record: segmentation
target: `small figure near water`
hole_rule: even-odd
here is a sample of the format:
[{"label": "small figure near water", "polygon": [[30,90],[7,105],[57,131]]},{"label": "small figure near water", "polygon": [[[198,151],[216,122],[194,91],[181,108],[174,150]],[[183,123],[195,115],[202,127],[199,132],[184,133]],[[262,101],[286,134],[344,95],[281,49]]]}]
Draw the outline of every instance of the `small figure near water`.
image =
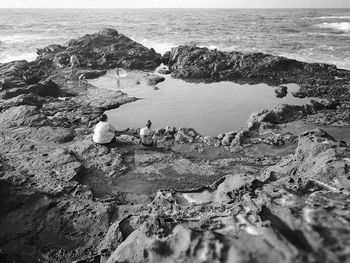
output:
[{"label": "small figure near water", "polygon": [[116,67],[116,73],[118,80],[120,77],[120,72],[118,67]]},{"label": "small figure near water", "polygon": [[79,75],[79,87],[81,85],[85,86],[86,83],[87,85],[86,76],[83,72],[83,74]]},{"label": "small figure near water", "polygon": [[106,114],[102,114],[100,118],[100,120],[95,127],[94,131],[93,140],[95,143],[102,144],[108,144],[114,142],[116,142],[116,140],[115,136],[116,130],[112,125],[108,123],[108,118]]},{"label": "small figure near water", "polygon": [[149,120],[148,120],[145,126],[145,127],[140,130],[141,144],[144,146],[151,146],[156,147],[157,145],[157,138],[154,133],[151,129],[152,122]]},{"label": "small figure near water", "polygon": [[71,73],[71,78],[73,75],[74,71],[77,67],[79,65],[79,61],[76,55],[72,54],[71,54],[70,59],[69,63],[70,61]]}]

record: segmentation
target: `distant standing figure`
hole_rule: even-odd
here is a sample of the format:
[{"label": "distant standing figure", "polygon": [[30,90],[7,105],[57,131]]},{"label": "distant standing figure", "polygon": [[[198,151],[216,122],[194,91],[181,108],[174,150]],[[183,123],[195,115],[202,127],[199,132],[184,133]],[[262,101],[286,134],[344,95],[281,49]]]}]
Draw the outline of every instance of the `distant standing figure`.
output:
[{"label": "distant standing figure", "polygon": [[108,122],[108,118],[106,114],[102,114],[100,118],[100,120],[97,124],[94,130],[93,140],[95,143],[102,144],[107,144],[116,141],[115,136],[116,129],[110,124]]},{"label": "distant standing figure", "polygon": [[75,68],[79,65],[79,61],[76,55],[71,55],[70,58],[71,74],[72,76],[73,74],[73,72]]},{"label": "distant standing figure", "polygon": [[87,84],[86,77],[86,76],[84,73],[80,75],[79,78],[79,85],[83,85]]},{"label": "distant standing figure", "polygon": [[156,147],[157,141],[157,139],[154,133],[151,129],[152,122],[149,120],[148,120],[144,128],[141,129],[140,132],[141,141],[142,145],[147,146],[152,146]]},{"label": "distant standing figure", "polygon": [[118,80],[120,77],[120,72],[118,66],[116,69],[116,73]]}]

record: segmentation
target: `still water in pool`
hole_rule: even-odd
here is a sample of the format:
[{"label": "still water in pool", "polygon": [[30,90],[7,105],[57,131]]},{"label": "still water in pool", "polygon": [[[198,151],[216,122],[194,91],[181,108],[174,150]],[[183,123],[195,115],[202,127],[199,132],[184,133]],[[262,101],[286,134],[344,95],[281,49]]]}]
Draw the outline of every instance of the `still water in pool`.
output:
[{"label": "still water in pool", "polygon": [[169,75],[165,76],[165,81],[157,84],[158,90],[142,82],[137,85],[137,81],[143,73],[139,72],[130,72],[122,71],[119,81],[113,69],[104,76],[88,82],[98,87],[106,89],[119,90],[126,93],[130,96],[136,97],[141,99],[129,104],[124,105],[117,109],[111,110],[106,112],[109,117],[109,121],[119,130],[143,127],[147,120],[152,120],[152,128],[156,128],[170,126],[181,127],[191,127],[203,135],[217,135],[222,132],[236,130],[246,125],[248,117],[254,112],[258,112],[264,109],[271,109],[280,104],[288,104],[301,105],[309,102],[311,98],[306,98],[302,99],[293,97],[291,93],[298,90],[297,84],[288,84],[288,95],[282,99],[275,97],[274,88],[265,84],[249,85],[242,85],[230,82],[206,83],[193,83],[171,78]]}]

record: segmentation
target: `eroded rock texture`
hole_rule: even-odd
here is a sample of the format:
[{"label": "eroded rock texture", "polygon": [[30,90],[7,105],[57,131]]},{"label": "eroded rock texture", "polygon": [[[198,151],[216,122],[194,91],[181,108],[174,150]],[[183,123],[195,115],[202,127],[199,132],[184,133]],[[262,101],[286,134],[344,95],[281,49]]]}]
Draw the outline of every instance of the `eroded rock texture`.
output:
[{"label": "eroded rock texture", "polygon": [[[140,146],[138,130],[118,131],[117,142],[106,146],[92,143],[92,128],[104,111],[136,100],[119,91],[98,89],[91,85],[78,83],[77,75],[84,73],[88,79],[104,75],[107,69],[118,66],[128,69],[152,70],[160,64],[160,55],[111,29],[105,30],[70,41],[67,46],[53,45],[38,50],[38,57],[34,62],[16,61],[0,65],[0,262],[266,262],[348,262],[350,258],[349,178],[350,153],[346,131],[350,125],[349,72],[325,64],[310,64],[264,54],[225,53],[202,48],[181,46],[164,55],[163,60],[169,67],[175,77],[199,79],[284,83],[290,81],[304,84],[296,96],[325,96],[328,100],[313,100],[310,104],[301,106],[286,105],[252,114],[245,129],[223,133],[216,136],[203,136],[191,128],[169,127],[157,129],[158,149]],[[143,71],[143,80],[153,87],[165,78]],[[70,54],[76,55],[80,63],[72,76],[68,63]],[[346,141],[338,141],[323,131],[313,129],[317,125],[334,132],[336,137]]]},{"label": "eroded rock texture", "polygon": [[316,130],[301,134],[295,154],[285,157],[282,161],[259,174],[232,173],[211,185],[194,191],[160,191],[149,206],[149,211],[144,216],[144,223],[138,222],[139,227],[130,234],[123,243],[117,247],[107,262],[282,262],[347,262],[349,258],[349,194],[350,180],[348,170],[350,151],[348,146],[335,140],[321,130]]}]

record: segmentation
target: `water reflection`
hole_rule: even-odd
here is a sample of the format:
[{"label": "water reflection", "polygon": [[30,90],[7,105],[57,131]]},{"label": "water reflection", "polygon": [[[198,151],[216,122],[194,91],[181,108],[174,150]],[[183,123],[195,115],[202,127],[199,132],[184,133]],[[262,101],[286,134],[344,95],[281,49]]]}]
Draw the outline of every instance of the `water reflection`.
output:
[{"label": "water reflection", "polygon": [[115,73],[108,72],[105,76],[89,82],[97,87],[111,89],[119,89],[129,95],[142,99],[132,103],[124,105],[117,109],[111,110],[107,112],[113,125],[118,129],[135,128],[143,127],[145,120],[151,119],[153,123],[154,128],[159,127],[173,126],[178,127],[192,127],[203,135],[217,135],[222,132],[236,130],[246,125],[246,122],[251,113],[260,111],[264,109],[271,109],[276,106],[283,103],[300,105],[310,102],[310,98],[306,98],[302,99],[293,97],[291,93],[298,90],[297,84],[289,84],[287,97],[281,98],[277,98],[273,87],[264,84],[250,85],[241,85],[230,82],[206,83],[191,83],[165,76],[166,80],[164,82],[157,84],[158,90],[139,81],[146,73],[140,72],[126,72],[118,78]]}]

